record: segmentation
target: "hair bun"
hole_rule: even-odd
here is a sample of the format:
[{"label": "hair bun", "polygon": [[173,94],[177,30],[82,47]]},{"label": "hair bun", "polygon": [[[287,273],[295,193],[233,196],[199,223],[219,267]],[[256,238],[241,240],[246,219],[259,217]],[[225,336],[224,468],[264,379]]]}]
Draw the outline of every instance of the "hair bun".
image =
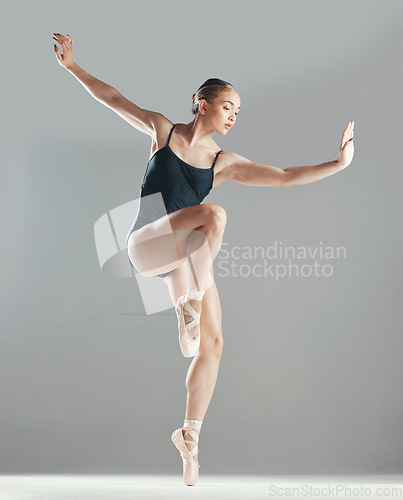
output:
[{"label": "hair bun", "polygon": [[198,91],[204,87],[211,85],[232,85],[227,82],[223,81],[222,79],[216,78],[210,78],[204,82],[198,89]]}]

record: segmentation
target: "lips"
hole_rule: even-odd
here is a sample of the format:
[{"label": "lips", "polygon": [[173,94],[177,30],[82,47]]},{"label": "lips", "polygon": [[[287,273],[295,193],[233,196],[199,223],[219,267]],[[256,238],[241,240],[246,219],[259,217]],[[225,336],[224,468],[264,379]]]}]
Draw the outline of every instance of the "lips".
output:
[{"label": "lips", "polygon": [[225,127],[229,128],[227,129],[231,128],[232,125],[228,124],[225,125]]}]

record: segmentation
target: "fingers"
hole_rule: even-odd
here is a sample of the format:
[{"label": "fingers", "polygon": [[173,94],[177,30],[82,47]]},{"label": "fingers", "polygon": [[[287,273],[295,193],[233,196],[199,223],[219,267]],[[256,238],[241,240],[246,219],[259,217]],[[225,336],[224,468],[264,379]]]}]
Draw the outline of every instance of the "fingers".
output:
[{"label": "fingers", "polygon": [[353,138],[354,132],[354,120],[353,122],[349,122],[347,136],[347,140],[351,140]]},{"label": "fingers", "polygon": [[59,62],[62,62],[62,58],[58,48],[56,45],[57,44],[54,44],[54,48],[56,55],[57,58]]},{"label": "fingers", "polygon": [[354,120],[353,122],[349,122],[347,126],[344,130],[344,133],[349,133],[353,132],[354,126]]},{"label": "fingers", "polygon": [[64,44],[67,47],[71,46],[73,39],[68,35],[69,36],[65,36],[59,33],[53,33],[53,39],[55,39],[63,47]]},{"label": "fingers", "polygon": [[53,39],[62,45],[64,43],[64,39],[63,35],[61,35],[57,33],[53,33]]},{"label": "fingers", "polygon": [[342,135],[340,149],[344,149],[343,148],[347,141],[348,142],[353,139],[354,135],[354,121],[350,122],[349,122],[347,126],[344,130]]}]

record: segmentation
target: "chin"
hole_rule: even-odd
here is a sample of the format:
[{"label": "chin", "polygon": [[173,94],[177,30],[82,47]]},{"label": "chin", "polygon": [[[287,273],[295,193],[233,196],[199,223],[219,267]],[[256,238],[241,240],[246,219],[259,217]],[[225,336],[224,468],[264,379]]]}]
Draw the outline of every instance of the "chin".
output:
[{"label": "chin", "polygon": [[227,133],[227,131],[228,133],[230,129],[227,130],[225,126],[223,128],[224,132],[218,131],[216,132],[219,133],[221,135],[226,135]]}]

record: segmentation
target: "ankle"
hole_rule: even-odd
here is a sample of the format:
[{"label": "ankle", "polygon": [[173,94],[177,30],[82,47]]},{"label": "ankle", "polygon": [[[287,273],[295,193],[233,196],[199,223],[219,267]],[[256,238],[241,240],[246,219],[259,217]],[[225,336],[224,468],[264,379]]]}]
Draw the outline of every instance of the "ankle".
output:
[{"label": "ankle", "polygon": [[203,420],[187,419],[185,417],[184,422],[183,431],[193,430],[198,434],[200,434],[200,431],[202,426]]}]

